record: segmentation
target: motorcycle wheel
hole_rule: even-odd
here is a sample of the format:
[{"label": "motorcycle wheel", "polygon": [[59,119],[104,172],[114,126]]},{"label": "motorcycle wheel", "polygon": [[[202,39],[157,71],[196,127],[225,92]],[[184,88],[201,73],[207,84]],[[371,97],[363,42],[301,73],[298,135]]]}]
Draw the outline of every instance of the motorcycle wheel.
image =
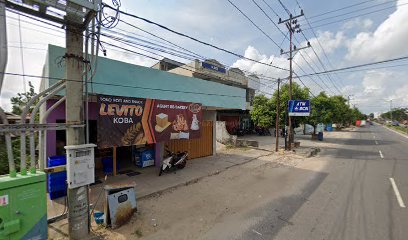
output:
[{"label": "motorcycle wheel", "polygon": [[181,164],[177,165],[178,170],[179,169],[183,169],[186,165],[186,161],[183,161]]}]

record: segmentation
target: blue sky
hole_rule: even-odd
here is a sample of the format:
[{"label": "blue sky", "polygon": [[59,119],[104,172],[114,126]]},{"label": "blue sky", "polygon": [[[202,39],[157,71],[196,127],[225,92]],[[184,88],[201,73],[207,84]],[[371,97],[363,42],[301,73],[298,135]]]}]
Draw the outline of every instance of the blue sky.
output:
[{"label": "blue sky", "polygon": [[[393,1],[389,0],[357,1],[311,1],[281,0],[289,11],[295,14],[300,14],[299,3],[318,37],[318,42],[304,18],[298,18],[305,35],[314,48],[302,51],[303,58],[299,53],[295,57],[294,71],[300,75],[304,74],[300,67],[307,73],[319,72],[324,70],[320,62],[328,69],[337,68],[387,59],[408,55],[408,49],[405,42],[408,37],[408,0]],[[173,29],[262,62],[274,64],[287,69],[290,65],[285,56],[280,56],[278,47],[257,29],[226,0],[189,1],[185,0],[153,0],[133,1],[122,1],[122,10],[155,21]],[[309,78],[305,77],[301,79],[315,93],[324,90],[331,94],[353,95],[351,101],[366,113],[386,111],[390,104],[385,100],[394,99],[394,106],[408,106],[407,66],[389,68],[373,69],[365,71],[331,74],[331,79],[325,76]],[[228,66],[240,67],[245,70],[273,77],[287,77],[287,72],[274,69],[263,65],[241,60],[236,57],[178,36],[136,19],[120,16],[123,20],[149,31],[209,58],[214,58]],[[24,60],[24,69],[26,74],[40,75],[46,52],[46,43],[65,46],[63,31],[48,30],[25,22],[27,18],[21,17],[21,25]],[[251,0],[230,0],[249,17],[271,38],[286,51],[289,44],[282,34]],[[7,16],[8,25],[9,57],[8,72],[22,72],[17,15],[9,12]],[[9,98],[23,89],[24,81],[21,77],[7,77],[3,88],[0,105],[9,110]],[[276,24],[279,16],[284,20],[289,16],[277,0],[255,0]],[[154,61],[136,55],[108,49],[108,57],[146,66],[151,66]],[[136,34],[146,35],[141,32],[120,22],[114,31],[126,30]],[[306,45],[305,37],[301,34],[295,34],[300,43],[298,47]],[[318,15],[354,4],[359,5],[320,16]],[[26,78],[24,82],[32,81],[37,88],[40,80]],[[262,86],[262,92],[273,92],[273,87]],[[319,26],[329,22],[349,18],[350,19],[333,24]],[[376,13],[355,17],[374,10],[382,10]],[[171,56],[171,58],[184,62],[189,61]],[[280,29],[286,33],[285,27],[281,24]],[[277,13],[275,14],[265,3],[266,2]],[[397,64],[403,64],[408,62],[401,61]],[[383,66],[398,65],[393,63]],[[320,46],[324,47],[324,53]]]}]

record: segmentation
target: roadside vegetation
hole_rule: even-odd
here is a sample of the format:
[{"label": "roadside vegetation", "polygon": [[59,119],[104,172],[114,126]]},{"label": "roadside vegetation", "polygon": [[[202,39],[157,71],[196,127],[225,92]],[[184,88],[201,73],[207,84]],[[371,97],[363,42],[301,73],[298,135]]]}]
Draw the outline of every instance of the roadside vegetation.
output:
[{"label": "roadside vegetation", "polygon": [[[13,97],[10,99],[12,107],[12,113],[15,114],[20,115],[26,105],[36,94],[34,90],[34,86],[29,81],[29,90],[24,93],[18,93],[17,96]],[[5,140],[4,135],[0,135],[0,175],[9,174],[9,169],[7,153]],[[13,154],[16,166],[16,170],[19,171],[20,169],[19,163],[20,163],[20,136],[12,136],[12,144]],[[35,117],[37,121],[39,117],[39,113],[37,111],[37,115],[33,117]],[[29,141],[26,141],[27,144],[26,149],[29,149]],[[30,159],[30,156],[27,156],[27,159]],[[34,109],[30,109],[30,113]]]},{"label": "roadside vegetation", "polygon": [[[295,117],[293,123],[293,127],[297,127],[301,124],[311,124],[315,129],[318,123],[329,124],[335,123],[339,126],[349,126],[359,119],[364,119],[368,117],[361,113],[358,108],[350,108],[347,103],[347,99],[342,96],[329,96],[324,92],[320,92],[317,96],[312,96],[308,88],[299,86],[299,84],[293,83],[292,86],[293,99],[303,100],[307,99],[311,99],[311,113],[309,117]],[[250,113],[255,125],[268,128],[275,126],[277,99],[278,94],[276,90],[270,98],[264,95],[256,95],[253,102],[253,109]],[[280,105],[279,126],[282,128],[287,121],[287,114],[289,95],[289,84],[285,84],[281,86],[280,95]]]}]

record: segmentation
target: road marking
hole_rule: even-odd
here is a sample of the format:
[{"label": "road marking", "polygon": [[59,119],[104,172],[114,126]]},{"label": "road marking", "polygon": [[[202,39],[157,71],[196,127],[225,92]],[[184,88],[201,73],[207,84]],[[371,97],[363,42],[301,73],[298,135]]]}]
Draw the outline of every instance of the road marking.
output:
[{"label": "road marking", "polygon": [[406,207],[401,196],[397,186],[393,178],[389,178],[393,188],[395,194],[398,202],[401,208],[405,208]]},{"label": "road marking", "polygon": [[408,138],[408,136],[395,130],[391,129],[387,127],[383,126],[386,130],[387,128],[388,130],[398,134],[405,138]]},{"label": "road marking", "polygon": [[384,157],[380,149],[379,151],[380,156],[383,160]]},{"label": "road marking", "polygon": [[253,229],[252,230],[253,232],[261,236],[263,235],[257,231]]},{"label": "road marking", "polygon": [[376,137],[374,134],[373,136],[374,140]]},{"label": "road marking", "polygon": [[378,145],[378,141],[376,140],[375,139],[375,144]]}]

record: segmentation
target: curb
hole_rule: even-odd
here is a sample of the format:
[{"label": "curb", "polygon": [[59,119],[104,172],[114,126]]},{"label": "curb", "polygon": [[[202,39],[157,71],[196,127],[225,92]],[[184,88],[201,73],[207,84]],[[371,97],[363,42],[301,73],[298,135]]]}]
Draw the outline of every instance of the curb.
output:
[{"label": "curb", "polygon": [[304,153],[299,153],[301,152],[297,153],[295,151],[295,154],[306,157],[307,158],[309,158],[317,155],[321,150],[321,149],[317,147],[312,147],[314,148],[311,148],[307,151]]},{"label": "curb", "polygon": [[169,187],[144,195],[145,196],[136,197],[137,200],[140,200],[152,197],[157,197],[165,193],[176,189],[182,186],[187,186],[198,182],[205,178],[212,176],[217,175],[233,167],[243,165],[259,158],[272,155],[273,154],[264,154],[266,155],[261,155],[257,157],[251,158],[245,161],[235,164],[226,167],[220,170],[215,171],[203,176],[198,177]]}]

